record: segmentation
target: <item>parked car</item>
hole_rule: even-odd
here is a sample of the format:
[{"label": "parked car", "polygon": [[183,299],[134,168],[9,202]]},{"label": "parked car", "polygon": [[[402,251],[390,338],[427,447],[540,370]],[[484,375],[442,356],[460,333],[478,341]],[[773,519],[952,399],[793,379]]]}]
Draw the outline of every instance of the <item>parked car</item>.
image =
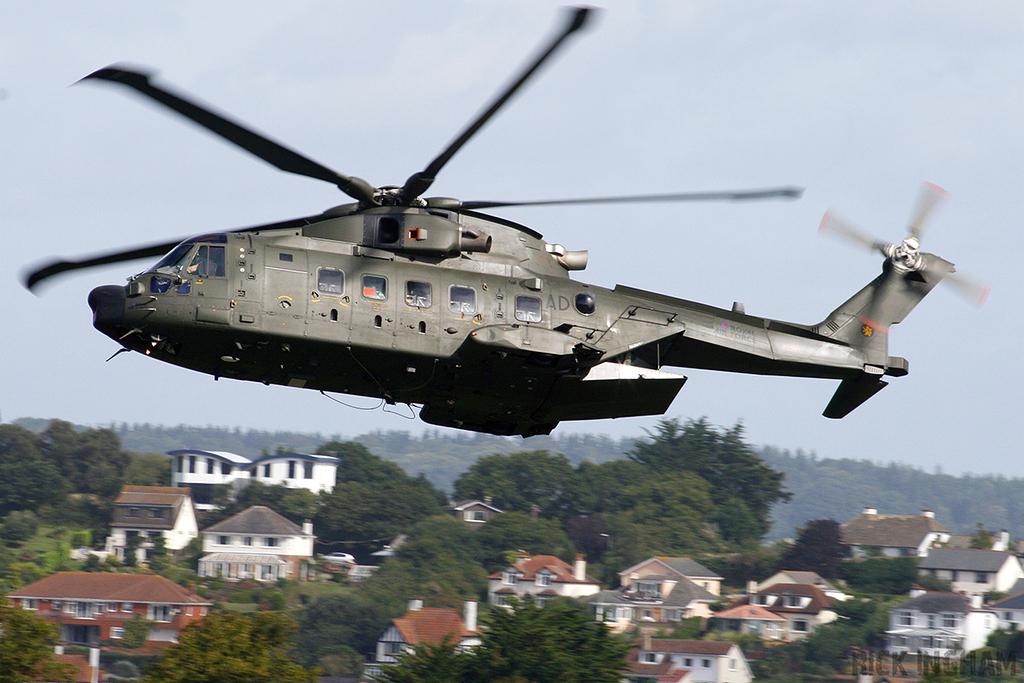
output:
[{"label": "parked car", "polygon": [[321,559],[327,563],[351,565],[356,563],[354,556],[348,553],[338,552],[334,552],[321,556]]}]

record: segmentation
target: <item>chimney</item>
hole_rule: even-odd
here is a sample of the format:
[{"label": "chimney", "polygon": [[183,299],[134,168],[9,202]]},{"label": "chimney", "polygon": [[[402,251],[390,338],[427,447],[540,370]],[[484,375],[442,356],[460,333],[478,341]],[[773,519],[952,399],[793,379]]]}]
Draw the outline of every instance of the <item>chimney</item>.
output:
[{"label": "chimney", "polygon": [[983,597],[981,594],[974,594],[969,597],[969,601],[972,608],[977,609],[982,609]]},{"label": "chimney", "polygon": [[1010,542],[1008,530],[1003,529],[1000,532],[998,540],[993,545],[992,550],[1008,551],[1010,547]]},{"label": "chimney", "polygon": [[578,581],[582,581],[586,580],[586,562],[582,554],[577,554],[575,559],[574,568],[574,579]]},{"label": "chimney", "polygon": [[876,515],[877,513],[877,508],[870,506],[866,506],[863,510],[862,514],[867,515]]},{"label": "chimney", "polygon": [[408,611],[420,611],[423,607],[423,600],[419,598],[411,598],[409,601]]},{"label": "chimney", "polygon": [[754,580],[749,580],[747,583],[747,594],[752,596],[758,593],[758,583]]},{"label": "chimney", "polygon": [[922,510],[922,515],[927,518],[934,519],[934,512],[931,510],[924,509],[926,510]]},{"label": "chimney", "polygon": [[492,497],[489,495],[485,495],[483,499],[483,502],[487,505],[491,505],[492,503]]},{"label": "chimney", "polygon": [[927,594],[925,590],[919,586],[914,586],[911,590],[909,594],[909,598],[915,598]]},{"label": "chimney", "polygon": [[650,634],[646,634],[643,636],[642,649],[646,651],[651,651],[652,643]]},{"label": "chimney", "polygon": [[306,535],[313,535],[313,523],[309,520],[305,520],[302,527],[303,533]]},{"label": "chimney", "polygon": [[530,518],[535,521],[539,518],[540,507],[535,504],[531,506]]},{"label": "chimney", "polygon": [[477,632],[477,612],[478,606],[476,600],[466,600],[464,604],[464,627],[466,631],[473,632]]}]

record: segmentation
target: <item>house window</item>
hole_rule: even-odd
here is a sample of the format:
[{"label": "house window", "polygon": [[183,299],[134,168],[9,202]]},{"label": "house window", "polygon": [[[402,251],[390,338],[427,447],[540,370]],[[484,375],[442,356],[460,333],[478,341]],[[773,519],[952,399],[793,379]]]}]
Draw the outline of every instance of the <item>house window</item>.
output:
[{"label": "house window", "polygon": [[121,612],[133,612],[133,603],[127,602],[123,602],[121,605]]},{"label": "house window", "polygon": [[51,606],[52,610],[59,613],[62,609],[62,601],[58,600],[51,600]]},{"label": "house window", "polygon": [[542,573],[537,576],[537,586],[551,586],[551,575],[547,573]]},{"label": "house window", "polygon": [[500,606],[506,606],[507,602],[504,594],[494,593],[492,596],[492,604]]},{"label": "house window", "polygon": [[124,627],[115,626],[110,628],[110,639],[123,639],[125,630]]},{"label": "house window", "polygon": [[956,614],[947,613],[942,615],[943,621],[943,627],[948,628],[954,628],[958,626],[958,619]]},{"label": "house window", "polygon": [[407,306],[418,308],[430,308],[432,304],[432,294],[431,285],[428,283],[412,281],[407,281],[405,300]]},{"label": "house window", "polygon": [[764,594],[755,594],[752,599],[752,603],[756,605],[761,605],[763,606],[768,604],[768,596]]},{"label": "house window", "polygon": [[106,608],[108,612],[117,612],[119,608],[119,603],[113,602],[107,602]]},{"label": "house window", "polygon": [[176,459],[176,471],[179,473],[183,473],[184,467],[184,456],[181,456]]},{"label": "house window", "polygon": [[164,518],[164,510],[157,508],[149,508],[149,517],[155,519]]},{"label": "house window", "polygon": [[169,605],[152,605],[150,609],[150,614],[149,618],[154,621],[163,622],[170,622],[172,619],[172,612]]},{"label": "house window", "polygon": [[213,474],[214,472],[214,462],[213,458],[208,458],[206,459],[207,463],[207,474]]},{"label": "house window", "polygon": [[35,598],[22,598],[21,603],[23,609],[30,610],[38,610],[38,605],[39,601]]},{"label": "house window", "polygon": [[958,579],[958,574],[957,570],[950,570],[950,580],[954,582],[959,580]]},{"label": "house window", "polygon": [[263,544],[266,547],[278,547],[278,539],[275,537],[265,537]]},{"label": "house window", "polygon": [[988,578],[988,572],[976,572],[976,577],[975,581],[978,583],[987,583],[989,579]]},{"label": "house window", "polygon": [[486,521],[486,513],[481,510],[470,510],[467,515],[467,519],[470,521]]},{"label": "house window", "polygon": [[304,461],[304,479],[313,479],[313,461]]},{"label": "house window", "polygon": [[140,511],[138,507],[129,507],[125,513],[126,517],[138,517]]},{"label": "house window", "polygon": [[691,663],[693,662],[692,658],[684,658],[684,667],[688,668],[692,668],[693,664]]},{"label": "house window", "polygon": [[231,474],[232,466],[228,463],[224,462],[221,466],[221,474],[226,476]]},{"label": "house window", "polygon": [[913,613],[909,611],[902,611],[897,613],[897,625],[905,626],[909,626],[914,625]]},{"label": "house window", "polygon": [[247,537],[243,537],[243,545],[248,546],[252,546],[253,542],[253,541],[252,537],[246,536]]},{"label": "house window", "polygon": [[797,632],[807,632],[808,628],[808,624],[806,620],[793,620],[793,630]]},{"label": "house window", "polygon": [[514,571],[507,571],[503,573],[503,583],[510,585],[514,585],[518,584],[518,573]]},{"label": "house window", "polygon": [[196,459],[196,455],[190,455],[189,458],[189,473],[195,473]]},{"label": "house window", "polygon": [[657,653],[653,652],[645,652],[647,651],[641,653],[641,658],[640,660],[642,663],[653,664],[657,663]]},{"label": "house window", "polygon": [[288,460],[288,476],[287,478],[291,479],[295,479],[296,467],[296,461],[292,460]]},{"label": "house window", "polygon": [[703,659],[702,662],[702,666],[705,668],[710,668],[711,666],[711,660],[709,659]]},{"label": "house window", "polygon": [[230,545],[230,537],[226,535],[221,535],[219,536],[218,537],[218,544],[223,545]]},{"label": "house window", "polygon": [[735,671],[737,668],[737,661],[735,658],[731,658],[730,661],[730,670]]},{"label": "house window", "polygon": [[787,596],[785,602],[785,607],[800,607],[801,603],[801,598],[798,596]]},{"label": "house window", "polygon": [[271,474],[271,465],[272,464],[268,463],[264,465],[263,473],[263,477],[266,478],[270,478]]},{"label": "house window", "polygon": [[474,288],[469,287],[454,285],[449,288],[449,308],[452,312],[464,315],[473,315],[476,311],[475,299],[476,297]]}]

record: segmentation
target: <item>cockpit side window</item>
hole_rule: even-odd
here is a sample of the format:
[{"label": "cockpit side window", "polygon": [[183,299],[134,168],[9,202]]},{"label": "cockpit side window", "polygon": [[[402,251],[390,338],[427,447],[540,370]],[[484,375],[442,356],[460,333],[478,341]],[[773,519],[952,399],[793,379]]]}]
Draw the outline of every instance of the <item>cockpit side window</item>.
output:
[{"label": "cockpit side window", "polygon": [[224,277],[226,273],[225,262],[225,247],[219,246],[201,245],[193,258],[185,270],[185,274],[201,277]]}]

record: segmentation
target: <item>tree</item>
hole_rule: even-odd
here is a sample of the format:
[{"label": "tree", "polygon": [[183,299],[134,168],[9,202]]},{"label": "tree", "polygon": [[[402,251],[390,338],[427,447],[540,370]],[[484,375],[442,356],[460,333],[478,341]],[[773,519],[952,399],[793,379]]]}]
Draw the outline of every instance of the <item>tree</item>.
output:
[{"label": "tree", "polygon": [[319,669],[306,669],[292,661],[288,655],[291,634],[296,630],[296,623],[280,612],[261,612],[254,615],[246,615],[231,613],[211,613],[201,621],[191,623],[180,633],[179,642],[166,650],[164,657],[149,668],[143,680],[147,683],[298,683],[305,681],[314,682],[319,673]]},{"label": "tree", "polygon": [[537,554],[554,555],[572,564],[575,556],[575,547],[558,524],[550,520],[532,518],[521,512],[507,512],[491,519],[479,529],[472,531],[479,546],[478,560],[482,563],[487,571],[493,572],[508,565],[506,552],[522,550],[532,555]]},{"label": "tree", "polygon": [[483,499],[489,496],[496,506],[506,511],[530,512],[536,505],[542,517],[563,519],[578,511],[579,478],[564,455],[539,450],[486,456],[480,458],[455,481],[454,487],[456,499]]},{"label": "tree", "polygon": [[511,609],[493,609],[481,617],[481,644],[466,654],[459,651],[451,641],[419,648],[399,658],[397,664],[384,667],[380,680],[392,683],[429,683],[444,681],[455,683],[546,683],[553,681],[572,683],[617,683],[621,678],[630,645],[614,639],[605,625],[594,620],[585,607],[572,599],[560,599],[538,608],[533,601],[512,604]]},{"label": "tree", "polygon": [[0,683],[21,683],[33,680],[72,681],[76,672],[71,665],[58,663],[53,656],[53,646],[57,638],[57,628],[30,612],[10,604],[5,596],[0,596]]},{"label": "tree", "polygon": [[839,523],[832,519],[810,520],[805,527],[799,530],[797,541],[784,554],[781,565],[783,570],[814,571],[826,578],[836,578],[839,574],[841,563],[845,556],[845,549],[841,542],[841,529]]}]

